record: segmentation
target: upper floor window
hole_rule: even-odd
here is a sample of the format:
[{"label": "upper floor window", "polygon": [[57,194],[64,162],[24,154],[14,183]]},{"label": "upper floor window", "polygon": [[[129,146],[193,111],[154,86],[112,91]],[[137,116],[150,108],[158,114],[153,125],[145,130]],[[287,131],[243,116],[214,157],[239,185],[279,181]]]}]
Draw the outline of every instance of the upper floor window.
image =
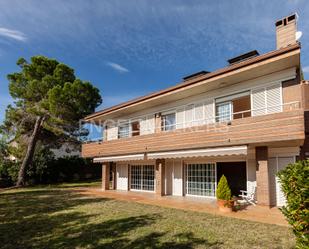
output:
[{"label": "upper floor window", "polygon": [[222,122],[231,120],[232,108],[231,102],[229,101],[230,102],[225,102],[218,104],[216,104],[216,121],[218,122]]},{"label": "upper floor window", "polygon": [[169,114],[165,114],[161,116],[161,121],[162,121],[161,123],[162,131],[168,131],[176,129],[176,113],[167,113]]},{"label": "upper floor window", "polygon": [[130,135],[130,128],[129,123],[123,123],[119,125],[118,128],[118,138],[122,138],[129,137]]},{"label": "upper floor window", "polygon": [[251,106],[250,91],[245,91],[247,92],[243,92],[223,97],[216,99],[216,122],[220,122],[229,121],[233,119],[237,119],[251,116]]},{"label": "upper floor window", "polygon": [[132,136],[136,136],[140,135],[140,122],[138,121],[133,121],[131,124],[131,126]]}]

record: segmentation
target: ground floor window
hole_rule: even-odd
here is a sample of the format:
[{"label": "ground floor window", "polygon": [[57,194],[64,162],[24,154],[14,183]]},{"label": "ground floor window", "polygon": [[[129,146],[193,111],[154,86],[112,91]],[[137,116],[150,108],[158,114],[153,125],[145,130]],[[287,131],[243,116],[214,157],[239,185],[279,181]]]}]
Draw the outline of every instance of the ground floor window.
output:
[{"label": "ground floor window", "polygon": [[154,169],[154,165],[132,165],[130,166],[131,170],[131,181],[130,188],[133,190],[154,191],[154,184],[155,176]]},{"label": "ground floor window", "polygon": [[215,182],[216,184],[215,164],[213,163],[206,163],[204,164],[187,164],[186,167],[186,194],[188,195],[209,196],[215,196]]}]

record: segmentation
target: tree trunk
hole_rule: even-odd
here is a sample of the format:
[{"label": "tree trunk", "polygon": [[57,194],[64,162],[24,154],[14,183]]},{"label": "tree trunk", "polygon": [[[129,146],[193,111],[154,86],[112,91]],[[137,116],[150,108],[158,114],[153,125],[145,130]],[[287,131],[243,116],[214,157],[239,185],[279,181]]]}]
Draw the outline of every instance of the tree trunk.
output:
[{"label": "tree trunk", "polygon": [[17,184],[15,185],[19,187],[24,185],[25,183],[25,176],[26,170],[31,163],[32,161],[35,150],[35,147],[37,142],[37,138],[40,132],[41,127],[44,120],[44,118],[42,117],[37,117],[35,124],[34,129],[30,138],[30,139],[26,153],[21,166],[19,170]]}]

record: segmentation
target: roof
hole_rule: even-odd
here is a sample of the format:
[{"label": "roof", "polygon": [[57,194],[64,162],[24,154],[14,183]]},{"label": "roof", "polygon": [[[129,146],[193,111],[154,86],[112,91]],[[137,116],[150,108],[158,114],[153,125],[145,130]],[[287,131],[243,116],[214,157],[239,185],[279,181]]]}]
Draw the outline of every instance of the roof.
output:
[{"label": "roof", "polygon": [[228,73],[250,65],[272,58],[281,55],[295,50],[300,49],[301,45],[298,42],[293,45],[276,50],[239,62],[217,70],[206,74],[189,79],[171,87],[151,93],[147,95],[130,100],[113,106],[94,113],[87,116],[82,120],[89,121],[94,118],[99,116],[104,115],[109,113],[131,105],[136,104],[140,102],[154,98],[163,94],[175,91],[188,86],[193,85],[203,80],[214,78],[214,77]]}]

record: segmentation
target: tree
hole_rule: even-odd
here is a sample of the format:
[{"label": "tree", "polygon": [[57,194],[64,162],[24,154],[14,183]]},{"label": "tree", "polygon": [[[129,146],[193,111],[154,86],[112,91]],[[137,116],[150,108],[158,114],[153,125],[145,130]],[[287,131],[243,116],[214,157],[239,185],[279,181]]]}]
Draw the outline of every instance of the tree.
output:
[{"label": "tree", "polygon": [[37,141],[44,143],[51,142],[55,144],[67,141],[76,142],[80,135],[86,135],[85,130],[80,127],[80,119],[94,111],[96,107],[102,103],[102,100],[98,89],[93,86],[90,82],[82,81],[76,77],[72,68],[53,59],[42,56],[33,56],[29,64],[24,58],[20,58],[17,63],[21,70],[17,72],[8,75],[10,93],[15,101],[13,106],[9,105],[6,111],[6,116],[2,129],[12,136],[14,141],[25,142],[27,146],[23,156],[18,176],[17,186],[22,186],[25,182],[25,173],[32,161]]},{"label": "tree", "polygon": [[216,193],[217,199],[222,200],[231,200],[231,189],[229,187],[228,182],[225,176],[223,174],[220,179],[218,184]]}]

